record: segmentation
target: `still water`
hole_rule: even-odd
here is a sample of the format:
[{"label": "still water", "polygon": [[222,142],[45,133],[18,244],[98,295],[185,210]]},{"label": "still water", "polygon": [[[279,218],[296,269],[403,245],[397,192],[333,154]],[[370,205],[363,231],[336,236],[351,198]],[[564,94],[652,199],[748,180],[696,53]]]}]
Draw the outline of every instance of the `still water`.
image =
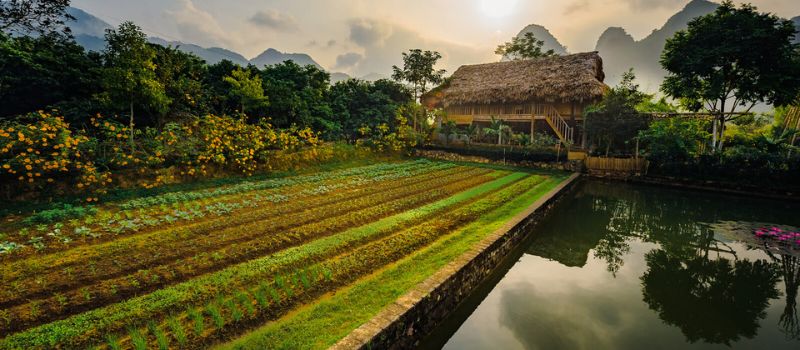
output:
[{"label": "still water", "polygon": [[796,230],[800,225],[800,204],[796,203],[587,180],[577,185],[532,234],[530,239],[511,262],[459,309],[453,317],[424,343],[422,348],[471,349],[800,349],[800,318],[796,303],[800,274],[800,251],[755,239],[752,234],[754,229],[765,226]]}]

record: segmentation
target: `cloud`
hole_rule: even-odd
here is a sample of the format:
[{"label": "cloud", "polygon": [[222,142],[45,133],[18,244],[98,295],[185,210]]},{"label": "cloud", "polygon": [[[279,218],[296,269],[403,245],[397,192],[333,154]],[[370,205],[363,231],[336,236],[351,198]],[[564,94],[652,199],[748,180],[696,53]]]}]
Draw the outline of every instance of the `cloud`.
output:
[{"label": "cloud", "polygon": [[343,54],[336,56],[336,63],[335,68],[344,69],[348,69],[353,67],[357,65],[365,57],[359,53],[353,52]]},{"label": "cloud", "polygon": [[354,19],[349,22],[350,34],[349,39],[360,46],[369,46],[382,45],[384,41],[392,35],[392,26],[384,22],[368,19]]},{"label": "cloud", "polygon": [[175,24],[181,37],[182,41],[190,42],[194,44],[209,46],[219,46],[220,43],[230,45],[233,41],[221,27],[215,18],[209,13],[195,6],[192,0],[178,0],[178,9],[165,11],[165,14],[170,17]]},{"label": "cloud", "polygon": [[349,21],[350,31],[350,41],[358,45],[363,57],[352,69],[357,76],[361,76],[373,73],[385,75],[390,74],[392,65],[402,65],[402,53],[410,49],[417,48],[425,50],[434,50],[440,52],[443,56],[436,68],[444,68],[450,73],[463,64],[488,62],[496,59],[491,49],[481,49],[470,46],[432,38],[419,32],[391,22],[369,19],[355,19]]},{"label": "cloud", "polygon": [[326,44],[327,47],[329,48],[335,46],[337,43],[337,41],[333,39],[330,39]]},{"label": "cloud", "polygon": [[687,1],[681,0],[624,0],[623,2],[628,4],[629,7],[634,10],[651,10],[661,8],[672,8],[679,4],[683,4]]},{"label": "cloud", "polygon": [[279,31],[288,32],[296,31],[299,27],[295,19],[290,15],[284,14],[275,10],[270,9],[265,11],[258,11],[249,19],[250,23],[263,27]]}]

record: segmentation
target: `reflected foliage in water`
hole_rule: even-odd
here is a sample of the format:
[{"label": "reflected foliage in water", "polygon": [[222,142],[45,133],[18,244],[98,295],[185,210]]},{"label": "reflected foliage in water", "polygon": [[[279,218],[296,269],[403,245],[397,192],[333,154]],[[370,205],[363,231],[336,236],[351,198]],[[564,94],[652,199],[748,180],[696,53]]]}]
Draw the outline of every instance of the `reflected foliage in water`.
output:
[{"label": "reflected foliage in water", "polygon": [[759,327],[759,321],[766,316],[765,310],[769,304],[769,300],[777,298],[779,294],[776,284],[779,280],[777,271],[773,264],[764,260],[738,260],[734,261],[724,258],[712,260],[705,256],[699,255],[687,260],[669,254],[666,250],[659,249],[646,253],[646,259],[648,270],[642,277],[643,298],[650,308],[655,311],[665,323],[679,327],[686,338],[690,342],[702,341],[710,343],[722,343],[728,345],[742,337],[751,338],[755,336]]},{"label": "reflected foliage in water", "polygon": [[760,321],[765,318],[770,301],[783,295],[776,286],[782,281],[784,285],[786,307],[781,317],[779,326],[787,338],[800,339],[796,297],[800,280],[800,263],[795,255],[780,254],[764,249],[763,258],[744,258],[740,256],[750,249],[764,248],[752,243],[744,249],[737,243],[752,241],[749,230],[720,230],[717,223],[734,221],[748,228],[764,222],[797,225],[797,205],[786,203],[787,210],[775,210],[775,202],[713,195],[665,189],[591,182],[582,185],[542,232],[537,232],[527,253],[557,261],[567,266],[583,267],[590,255],[605,262],[608,271],[615,277],[625,263],[625,259],[631,252],[630,242],[637,241],[654,244],[657,248],[645,253],[646,271],[641,277],[643,299],[651,310],[655,311],[664,323],[678,327],[688,342],[703,342],[729,345],[742,338],[752,338],[757,334]]}]

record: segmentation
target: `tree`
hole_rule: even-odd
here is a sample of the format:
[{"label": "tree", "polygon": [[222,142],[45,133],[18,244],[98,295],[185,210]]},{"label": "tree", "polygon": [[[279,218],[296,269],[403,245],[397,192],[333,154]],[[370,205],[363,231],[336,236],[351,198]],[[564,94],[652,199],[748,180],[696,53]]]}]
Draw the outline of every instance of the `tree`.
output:
[{"label": "tree", "polygon": [[[393,72],[392,77],[395,81],[402,82],[408,82],[412,87],[412,92],[414,101],[418,101],[419,97],[426,92],[428,84],[440,84],[446,71],[444,70],[436,70],[434,67],[438,61],[442,57],[440,53],[435,51],[423,51],[420,49],[412,49],[406,53],[402,53],[403,61],[403,69],[393,65]],[[417,118],[413,118],[414,130],[417,131]]]},{"label": "tree", "polygon": [[104,74],[104,87],[110,103],[116,107],[124,101],[129,107],[130,146],[133,151],[134,127],[134,106],[144,107],[162,114],[167,110],[171,101],[165,93],[164,86],[156,77],[156,67],[154,63],[155,51],[147,43],[146,36],[137,25],[131,22],[124,22],[116,29],[107,29],[105,37],[107,44],[104,53],[104,57],[106,68]]},{"label": "tree", "polygon": [[99,92],[101,63],[98,55],[94,53],[87,54],[84,49],[70,38],[64,35],[48,34],[35,37],[25,36],[10,37],[0,33],[0,118],[20,115],[42,109],[59,108],[69,122],[97,112],[86,109],[92,106],[92,97]]},{"label": "tree", "polygon": [[753,5],[745,4],[736,9],[731,1],[724,1],[713,13],[693,19],[686,30],[680,31],[667,41],[660,62],[663,68],[669,72],[660,89],[666,94],[683,101],[688,109],[695,111],[703,109],[714,115],[712,146],[717,151],[722,150],[725,122],[736,118],[733,114],[739,108],[748,113],[758,102],[779,105],[791,103],[800,94],[800,51],[792,42],[796,31],[792,22],[768,13],[759,13]]},{"label": "tree", "polygon": [[450,136],[453,135],[457,135],[458,129],[456,124],[455,121],[450,120],[441,125],[441,133],[444,134],[445,138],[445,144],[449,144]]},{"label": "tree", "polygon": [[374,129],[381,124],[391,125],[395,130],[398,126],[393,125],[397,120],[398,111],[411,102],[411,94],[404,86],[396,82],[384,79],[373,82],[368,82],[355,79],[351,79],[344,81],[338,82],[330,89],[328,103],[332,111],[332,117],[331,121],[335,126],[335,133],[327,136],[336,137],[343,137],[354,142],[360,135],[358,129],[364,126]]},{"label": "tree", "polygon": [[472,123],[466,127],[464,135],[467,137],[467,144],[471,144],[473,139],[479,135],[481,131],[479,126],[474,123]]},{"label": "tree", "polygon": [[35,33],[44,34],[54,32],[61,29],[68,30],[64,25],[64,19],[75,19],[65,11],[71,2],[70,0],[4,0],[0,2],[0,31],[7,32],[30,33]]},{"label": "tree", "polygon": [[240,68],[236,68],[230,75],[225,77],[224,81],[230,85],[230,89],[229,94],[235,99],[240,100],[241,109],[241,113],[245,113],[246,110],[255,109],[268,106],[268,99],[264,94],[261,78],[253,75],[250,71]]},{"label": "tree", "polygon": [[545,57],[556,56],[556,53],[551,49],[544,51],[542,48],[544,44],[544,41],[538,39],[531,33],[529,32],[524,34],[522,37],[518,36],[513,37],[511,41],[500,45],[496,48],[495,53],[502,56],[507,57],[513,60],[521,60]]},{"label": "tree", "polygon": [[484,129],[487,135],[492,135],[496,134],[498,137],[498,145],[502,145],[502,137],[505,132],[511,129],[500,119],[496,119],[492,116],[490,124],[488,127]]},{"label": "tree", "polygon": [[157,80],[164,86],[165,93],[171,102],[165,116],[159,113],[157,125],[161,126],[183,115],[190,114],[200,115],[208,113],[210,108],[208,101],[209,94],[204,83],[208,67],[203,60],[193,54],[181,51],[176,47],[167,47],[151,44],[156,53],[154,60],[156,68],[155,72]]},{"label": "tree", "polygon": [[333,117],[330,107],[326,102],[330,87],[330,74],[312,65],[301,66],[293,61],[289,60],[280,64],[270,65],[263,68],[260,73],[264,89],[269,93],[270,105],[263,111],[272,118],[271,122],[278,127],[288,127],[292,125],[307,126],[326,134],[334,132],[335,127],[331,122]]},{"label": "tree", "polygon": [[615,87],[608,90],[603,98],[599,103],[587,108],[586,115],[586,126],[587,132],[598,145],[605,148],[605,153],[607,157],[612,149],[619,150],[623,148],[624,143],[636,137],[638,132],[647,127],[647,122],[644,117],[636,108],[652,97],[640,91],[638,84],[634,83],[635,75],[631,69],[623,74],[621,82]]}]

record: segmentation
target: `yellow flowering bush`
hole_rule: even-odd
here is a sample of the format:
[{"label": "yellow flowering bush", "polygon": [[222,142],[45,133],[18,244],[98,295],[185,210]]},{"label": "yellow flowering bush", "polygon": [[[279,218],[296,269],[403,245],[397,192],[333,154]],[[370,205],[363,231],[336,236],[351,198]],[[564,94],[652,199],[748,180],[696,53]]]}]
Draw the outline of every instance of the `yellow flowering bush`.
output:
[{"label": "yellow flowering bush", "polygon": [[[89,193],[103,190],[111,181],[109,173],[99,170],[92,158],[86,151],[90,144],[90,138],[81,133],[74,133],[62,117],[41,111],[27,115],[26,123],[14,122],[0,122],[0,167],[2,167],[2,177],[26,185],[31,189],[40,190],[55,187],[57,180],[68,179],[77,190]],[[96,199],[89,197],[89,202]]]},{"label": "yellow flowering bush", "polygon": [[391,126],[385,123],[380,124],[372,128],[366,125],[361,126],[358,130],[361,137],[357,142],[357,146],[364,147],[380,152],[388,151],[395,152],[407,152],[417,144],[417,139],[412,128],[408,126],[407,119],[398,113],[395,118],[395,126],[393,131]]}]

